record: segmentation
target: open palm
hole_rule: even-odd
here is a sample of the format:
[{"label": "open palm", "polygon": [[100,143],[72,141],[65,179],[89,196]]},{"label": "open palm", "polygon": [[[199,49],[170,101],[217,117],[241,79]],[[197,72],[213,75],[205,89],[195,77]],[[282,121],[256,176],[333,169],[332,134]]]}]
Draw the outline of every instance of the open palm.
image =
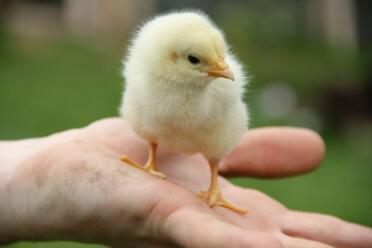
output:
[{"label": "open palm", "polygon": [[[372,247],[372,231],[367,228],[342,221],[334,217],[291,211],[279,203],[262,193],[252,189],[244,189],[233,185],[221,176],[219,184],[225,197],[235,203],[248,209],[248,214],[243,216],[219,207],[211,208],[194,194],[207,188],[210,176],[207,162],[202,156],[170,153],[160,147],[158,158],[159,170],[167,175],[167,180],[162,180],[135,168],[120,162],[119,156],[125,154],[142,164],[147,158],[147,144],[128,129],[121,119],[105,119],[92,124],[86,128],[64,132],[49,137],[38,145],[34,152],[28,153],[27,158],[19,170],[14,180],[16,192],[26,192],[34,196],[35,202],[30,208],[34,211],[33,216],[42,215],[48,221],[42,222],[41,229],[45,229],[39,237],[28,237],[32,239],[65,239],[86,242],[97,242],[119,247],[271,247]],[[288,128],[264,128],[251,131],[239,146],[229,153],[221,164],[221,173],[228,175],[244,175],[264,177],[275,177],[296,174],[316,168],[323,156],[323,145],[318,136],[309,130]]]}]

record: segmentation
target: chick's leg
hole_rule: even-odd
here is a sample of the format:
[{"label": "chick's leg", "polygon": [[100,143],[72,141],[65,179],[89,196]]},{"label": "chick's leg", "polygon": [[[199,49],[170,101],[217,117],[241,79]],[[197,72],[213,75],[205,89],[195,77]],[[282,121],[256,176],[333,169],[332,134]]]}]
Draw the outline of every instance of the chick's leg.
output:
[{"label": "chick's leg", "polygon": [[210,186],[208,190],[208,191],[199,193],[199,197],[200,197],[207,202],[210,207],[216,206],[220,206],[231,210],[240,214],[246,214],[247,210],[243,208],[237,206],[225,200],[220,191],[218,185],[218,163],[215,162],[217,161],[209,161],[209,164],[211,172],[211,177]]},{"label": "chick's leg", "polygon": [[147,163],[143,166],[131,160],[126,156],[122,156],[121,159],[124,162],[137,168],[142,170],[147,171],[151,174],[160,178],[165,179],[166,177],[164,174],[158,171],[157,170],[156,155],[157,147],[157,143],[153,142],[150,143],[149,157]]}]

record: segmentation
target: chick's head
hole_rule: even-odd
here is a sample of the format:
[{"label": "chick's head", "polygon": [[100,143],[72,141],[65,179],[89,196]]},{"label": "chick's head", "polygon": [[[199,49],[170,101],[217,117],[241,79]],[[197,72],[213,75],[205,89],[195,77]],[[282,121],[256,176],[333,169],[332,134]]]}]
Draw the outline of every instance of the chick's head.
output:
[{"label": "chick's head", "polygon": [[170,58],[173,63],[174,71],[182,76],[183,75],[195,80],[210,80],[216,77],[222,77],[233,80],[233,74],[229,67],[225,61],[225,49],[223,37],[220,33],[211,27],[198,27],[195,29],[177,30],[173,40],[170,39],[167,53],[170,54]]},{"label": "chick's head", "polygon": [[132,48],[129,55],[129,62],[132,56],[143,66],[143,70],[147,72],[159,82],[167,82],[183,84],[192,83],[201,84],[210,82],[217,78],[225,78],[230,80],[234,80],[234,75],[225,60],[226,59],[227,47],[222,32],[216,28],[214,24],[203,14],[192,12],[184,12],[180,13],[174,13],[158,17],[144,25],[140,30],[134,40]]}]

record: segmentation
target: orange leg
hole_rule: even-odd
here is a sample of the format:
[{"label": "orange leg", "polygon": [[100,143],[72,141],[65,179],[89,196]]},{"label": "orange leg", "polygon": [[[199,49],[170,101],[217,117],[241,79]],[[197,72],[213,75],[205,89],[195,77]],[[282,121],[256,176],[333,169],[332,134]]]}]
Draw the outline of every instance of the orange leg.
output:
[{"label": "orange leg", "polygon": [[147,163],[143,166],[131,160],[126,156],[122,156],[121,158],[121,162],[122,161],[137,168],[142,170],[147,171],[151,174],[158,177],[162,179],[165,179],[166,177],[164,174],[158,171],[157,172],[156,153],[157,147],[157,143],[153,142],[150,145],[149,157]]},{"label": "orange leg", "polygon": [[205,200],[210,207],[219,206],[229,209],[240,214],[246,214],[247,210],[243,208],[237,206],[225,200],[220,191],[218,185],[218,164],[214,161],[209,161],[210,168],[211,172],[211,180],[209,189],[205,192],[200,192],[198,196]]}]

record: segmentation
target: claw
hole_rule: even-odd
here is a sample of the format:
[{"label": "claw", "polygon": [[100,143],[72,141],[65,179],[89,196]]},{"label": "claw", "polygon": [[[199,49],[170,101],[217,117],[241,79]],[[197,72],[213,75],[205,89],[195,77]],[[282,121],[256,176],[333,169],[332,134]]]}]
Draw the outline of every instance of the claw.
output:
[{"label": "claw", "polygon": [[211,207],[218,206],[226,208],[231,210],[235,212],[243,215],[247,213],[248,211],[247,209],[243,208],[231,203],[224,199],[221,193],[220,193],[217,188],[216,190],[208,191],[203,191],[198,193],[198,196],[202,199],[207,202],[207,204]]},{"label": "claw", "polygon": [[156,150],[157,146],[156,143],[151,143],[150,155],[148,160],[146,164],[143,166],[131,160],[128,156],[124,155],[120,158],[121,160],[122,161],[139,169],[146,171],[155,176],[161,179],[166,179],[166,176],[162,173],[158,171],[157,172],[156,157]]},{"label": "claw", "polygon": [[218,170],[217,165],[219,164],[212,160],[213,161],[209,161],[210,168],[211,172],[211,182],[208,191],[204,191],[199,193],[198,196],[202,199],[207,202],[207,203],[210,207],[219,206],[229,209],[235,212],[243,215],[247,213],[247,209],[242,208],[231,203],[224,199],[224,198],[219,190],[218,185]]}]

